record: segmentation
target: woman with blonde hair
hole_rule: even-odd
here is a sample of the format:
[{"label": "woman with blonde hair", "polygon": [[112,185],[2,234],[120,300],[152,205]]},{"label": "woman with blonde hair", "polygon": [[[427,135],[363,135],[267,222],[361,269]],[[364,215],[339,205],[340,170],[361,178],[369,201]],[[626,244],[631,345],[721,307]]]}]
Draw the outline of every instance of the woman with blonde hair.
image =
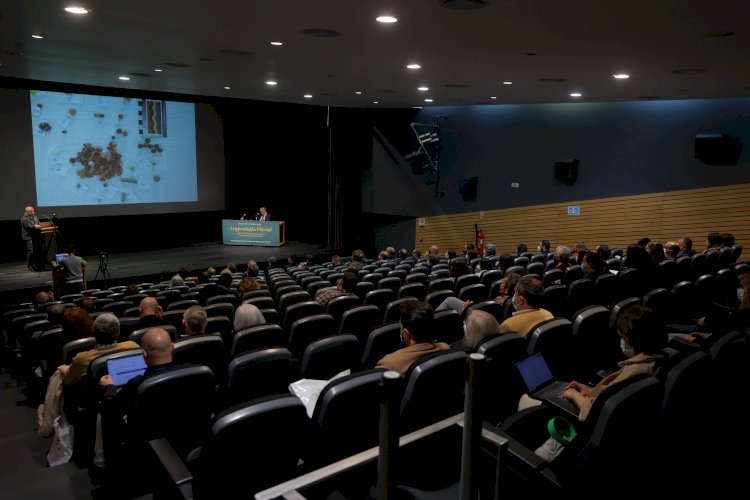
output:
[{"label": "woman with blonde hair", "polygon": [[465,334],[462,342],[464,347],[472,350],[479,346],[488,336],[500,334],[500,324],[493,315],[481,310],[471,311],[465,321]]},{"label": "woman with blonde hair", "polygon": [[238,290],[240,297],[245,293],[249,291],[257,290],[261,288],[259,283],[255,279],[248,277],[246,277],[239,281]]}]

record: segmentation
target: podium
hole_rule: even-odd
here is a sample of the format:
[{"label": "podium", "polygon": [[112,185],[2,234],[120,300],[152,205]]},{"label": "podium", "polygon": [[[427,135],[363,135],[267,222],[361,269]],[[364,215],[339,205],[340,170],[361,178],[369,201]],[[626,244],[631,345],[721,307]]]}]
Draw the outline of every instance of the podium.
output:
[{"label": "podium", "polygon": [[43,259],[44,266],[55,260],[55,255],[58,253],[57,250],[59,246],[59,231],[57,226],[53,222],[49,221],[50,222],[40,222],[40,241],[41,247],[38,251],[40,265],[42,257]]},{"label": "podium", "polygon": [[278,247],[285,244],[285,221],[272,221],[230,220],[224,219],[222,222],[222,228],[223,244],[228,245],[262,246],[273,247]]}]

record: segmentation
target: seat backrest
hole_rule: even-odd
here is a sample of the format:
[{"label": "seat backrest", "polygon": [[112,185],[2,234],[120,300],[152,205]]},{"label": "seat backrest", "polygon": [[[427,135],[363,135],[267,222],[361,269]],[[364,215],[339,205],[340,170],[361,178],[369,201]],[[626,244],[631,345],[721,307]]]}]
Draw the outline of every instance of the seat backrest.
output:
[{"label": "seat backrest", "polygon": [[526,268],[522,266],[516,265],[507,268],[504,273],[504,276],[508,276],[509,274],[514,273],[524,276],[526,273]]},{"label": "seat backrest", "polygon": [[658,314],[663,323],[671,323],[675,316],[674,311],[674,296],[670,290],[665,288],[655,288],[646,293],[643,297],[643,304],[652,309]]},{"label": "seat backrest", "polygon": [[414,362],[405,375],[405,388],[401,403],[401,410],[400,431],[402,435],[459,413],[463,410],[466,364],[467,354],[461,351],[453,351],[447,350],[422,357]]},{"label": "seat backrest", "polygon": [[204,365],[209,367],[213,373],[217,383],[222,383],[226,376],[227,356],[225,347],[221,337],[216,335],[208,334],[204,334],[177,339],[174,343],[173,360],[175,364],[185,364]]},{"label": "seat backrest", "polygon": [[63,360],[65,364],[71,364],[73,357],[80,352],[87,351],[94,348],[96,345],[96,341],[94,337],[86,337],[68,342],[63,345]]},{"label": "seat backrest", "polygon": [[415,282],[413,283],[409,283],[402,285],[397,294],[397,298],[410,297],[414,297],[420,300],[424,300],[427,293],[427,289],[426,285],[422,283]]},{"label": "seat backrest", "polygon": [[254,305],[260,309],[269,308],[275,308],[275,304],[273,300],[270,296],[256,296],[243,300],[243,303]]},{"label": "seat backrest", "polygon": [[475,283],[463,287],[459,289],[457,295],[459,299],[466,301],[468,300],[476,302],[486,299],[489,295],[489,288],[481,283]]},{"label": "seat backrest", "polygon": [[706,309],[706,303],[702,299],[697,286],[691,281],[681,281],[673,286],[671,290],[673,297],[673,311],[674,316],[673,321],[676,323],[688,323],[694,318],[699,318]]},{"label": "seat backrest", "polygon": [[611,370],[616,362],[621,359],[619,336],[608,328],[610,315],[610,311],[606,307],[595,305],[580,310],[573,319],[572,336],[573,344],[572,353],[575,357],[573,367],[575,380],[591,380],[593,375],[600,369]]},{"label": "seat backrest", "polygon": [[325,312],[329,314],[339,323],[344,312],[358,306],[362,303],[358,296],[354,295],[344,295],[330,300],[326,305]]},{"label": "seat backrest", "polygon": [[699,252],[694,254],[691,258],[691,264],[692,280],[695,281],[699,277],[707,273],[708,272],[707,261],[707,257],[705,253]]},{"label": "seat backrest", "polygon": [[304,351],[300,366],[301,378],[323,380],[327,380],[346,370],[354,371],[359,367],[361,356],[361,345],[356,336],[348,334],[338,334],[319,339],[308,344]]},{"label": "seat backrest", "polygon": [[578,310],[595,303],[595,282],[586,278],[582,278],[571,282],[568,289],[567,306],[567,317],[573,318]]},{"label": "seat backrest", "polygon": [[543,297],[544,309],[548,310],[554,317],[566,317],[568,309],[567,308],[567,299],[568,289],[566,285],[551,285],[544,288]]},{"label": "seat backrest", "polygon": [[451,309],[443,311],[439,311],[434,314],[434,340],[450,344],[461,340],[464,334],[463,321],[461,314],[454,310]]},{"label": "seat backrest", "polygon": [[640,297],[633,296],[624,299],[614,304],[611,310],[610,317],[608,325],[609,330],[616,331],[617,320],[622,312],[629,307],[636,304],[642,304],[643,302]]},{"label": "seat backrest", "polygon": [[207,304],[204,308],[208,317],[219,316],[225,316],[231,320],[229,321],[234,321],[234,312],[235,308],[232,303],[224,302],[219,302],[208,305]]},{"label": "seat backrest", "polygon": [[186,300],[180,300],[173,302],[168,305],[167,310],[177,310],[175,309],[185,310],[190,307],[194,305],[200,305],[198,300],[192,299],[188,299]]},{"label": "seat backrest", "polygon": [[493,315],[498,322],[498,323],[502,323],[504,319],[503,305],[495,300],[486,299],[474,303],[464,309],[462,317],[467,318],[470,313],[475,310],[481,310]]},{"label": "seat backrest", "polygon": [[466,274],[456,277],[454,283],[454,291],[459,292],[463,288],[467,286],[480,283],[480,277],[473,273],[469,273],[471,274]]},{"label": "seat backrest", "polygon": [[262,288],[261,289],[248,291],[242,294],[241,299],[243,303],[247,300],[259,297],[267,297],[271,298],[270,290]]},{"label": "seat backrest", "polygon": [[490,287],[494,282],[503,278],[502,272],[496,269],[492,269],[484,272],[480,277],[480,282],[488,287]]},{"label": "seat backrest", "polygon": [[[135,342],[140,345],[143,336],[147,332],[154,327],[146,327],[134,331],[129,335],[128,340]],[[179,331],[174,325],[168,324],[160,325],[158,327],[165,330],[170,336],[173,341],[179,337]]]},{"label": "seat backrest", "polygon": [[276,324],[263,324],[243,329],[235,333],[229,357],[233,358],[241,354],[255,350],[278,346],[283,347],[287,345],[288,340],[288,336],[280,325]]},{"label": "seat backrest", "polygon": [[650,289],[646,283],[647,281],[644,270],[633,268],[625,268],[617,275],[620,285],[622,296],[629,297],[641,297]]},{"label": "seat backrest", "polygon": [[392,290],[396,295],[401,285],[401,279],[397,277],[385,277],[380,280],[377,285],[377,288],[381,289],[386,288]]},{"label": "seat backrest", "polygon": [[616,275],[609,273],[605,273],[594,279],[595,297],[596,303],[605,307],[609,307],[619,299],[619,282]]},{"label": "seat backrest", "polygon": [[357,285],[355,292],[360,299],[363,303],[367,293],[375,290],[375,286],[373,283],[360,281]]},{"label": "seat backrest", "polygon": [[343,314],[340,321],[338,333],[343,334],[351,334],[358,338],[362,347],[366,344],[367,337],[372,329],[379,325],[382,319],[382,314],[379,308],[373,305],[361,305],[347,310]]},{"label": "seat backrest", "polygon": [[377,445],[379,425],[379,387],[384,369],[370,369],[333,380],[322,389],[316,403],[311,420],[314,430],[313,439],[308,447],[307,462],[318,465],[328,464]]},{"label": "seat backrest", "polygon": [[272,324],[277,324],[281,325],[281,319],[280,315],[276,309],[270,308],[263,308],[265,309],[260,309],[260,311],[267,323]]},{"label": "seat backrest", "polygon": [[214,373],[206,366],[177,367],[145,378],[139,385],[135,411],[128,418],[128,427],[133,430],[132,435],[142,439],[144,443],[156,438],[166,438],[181,457],[201,444],[209,427],[216,394]]},{"label": "seat backrest", "polygon": [[375,328],[368,335],[363,354],[360,368],[364,370],[374,368],[381,358],[405,346],[400,339],[400,335],[401,327],[399,322],[389,323]]},{"label": "seat backrest", "polygon": [[415,302],[418,300],[414,297],[402,297],[404,298],[393,299],[386,305],[383,318],[383,323],[390,323],[394,321],[399,321],[400,316],[399,309],[400,305],[404,303],[411,302]]},{"label": "seat backrest", "polygon": [[448,297],[452,297],[456,295],[452,290],[446,289],[441,290],[437,290],[427,294],[424,300],[430,304],[433,309],[435,309]]},{"label": "seat backrest", "polygon": [[562,284],[566,285],[570,285],[575,281],[583,278],[584,273],[580,265],[576,264],[577,265],[572,265],[565,269],[562,281]]},{"label": "seat backrest", "polygon": [[295,359],[301,359],[304,349],[312,342],[320,338],[336,334],[338,330],[338,324],[334,318],[328,314],[318,314],[296,320],[292,325],[289,332],[289,349],[292,353]]},{"label": "seat backrest", "polygon": [[564,275],[564,271],[557,269],[548,269],[542,276],[543,286],[546,288],[550,286],[557,285],[561,285]]},{"label": "seat backrest", "polygon": [[[490,422],[500,422],[517,411],[519,398],[527,391],[525,383],[513,363],[526,357],[526,339],[516,332],[507,332],[500,335],[494,336],[484,341],[477,347],[476,352],[486,355],[487,363],[483,369],[483,376],[480,382],[484,397],[481,398],[483,419]],[[500,379],[503,383],[497,383]]]},{"label": "seat backrest", "polygon": [[526,274],[536,274],[541,277],[545,274],[545,264],[541,262],[531,262],[526,268]]},{"label": "seat backrest", "polygon": [[428,294],[438,290],[449,290],[454,291],[454,282],[451,278],[447,277],[442,277],[438,278],[435,278],[430,281],[428,287]]},{"label": "seat backrest", "polygon": [[249,351],[238,355],[229,362],[227,369],[226,391],[223,396],[222,406],[226,408],[259,397],[275,394],[283,394],[288,393],[292,370],[292,354],[287,348],[277,346]]},{"label": "seat backrest", "polygon": [[676,262],[670,259],[666,259],[658,263],[655,271],[656,275],[653,285],[668,289],[668,290],[678,282],[678,271]]},{"label": "seat backrest", "polygon": [[572,322],[565,318],[552,318],[537,325],[527,336],[527,354],[542,353],[552,372],[557,378],[570,378],[569,374],[575,367],[571,366],[573,345],[572,336]]},{"label": "seat backrest", "polygon": [[308,316],[325,313],[325,307],[314,301],[303,301],[288,306],[285,311],[282,321],[284,327],[288,332],[291,328],[291,325],[298,319]]},{"label": "seat backrest", "polygon": [[286,308],[293,304],[312,300],[312,298],[308,292],[303,290],[297,290],[282,294],[277,302],[277,306],[276,308],[282,316],[285,312]]},{"label": "seat backrest", "polygon": [[232,345],[234,333],[233,324],[226,316],[214,316],[208,318],[205,330],[205,334],[215,334],[219,336],[224,343],[225,349],[229,349]]}]

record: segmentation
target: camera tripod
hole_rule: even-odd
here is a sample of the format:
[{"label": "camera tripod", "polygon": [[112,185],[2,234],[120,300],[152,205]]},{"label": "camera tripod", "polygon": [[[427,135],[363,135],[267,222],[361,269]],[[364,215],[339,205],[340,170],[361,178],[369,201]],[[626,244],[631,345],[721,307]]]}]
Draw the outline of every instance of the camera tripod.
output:
[{"label": "camera tripod", "polygon": [[99,265],[97,271],[95,275],[94,281],[96,281],[101,272],[104,282],[104,287],[107,288],[107,279],[111,279],[111,276],[108,270],[109,253],[102,251],[99,254]]}]

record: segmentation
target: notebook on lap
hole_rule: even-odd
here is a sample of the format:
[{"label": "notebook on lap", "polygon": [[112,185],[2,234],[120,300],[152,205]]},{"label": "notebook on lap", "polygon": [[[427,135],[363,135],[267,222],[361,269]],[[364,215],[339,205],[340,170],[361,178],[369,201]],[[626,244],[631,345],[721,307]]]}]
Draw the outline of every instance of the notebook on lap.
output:
[{"label": "notebook on lap", "polygon": [[107,360],[108,372],[112,377],[115,385],[124,385],[133,377],[143,374],[147,367],[143,353],[138,353],[133,355],[114,358]]},{"label": "notebook on lap", "polygon": [[555,380],[542,354],[540,353],[535,353],[522,360],[514,363],[525,383],[527,387],[528,393],[532,397],[544,401],[557,407],[577,417],[578,413],[578,408],[569,401],[561,398],[569,382]]}]

